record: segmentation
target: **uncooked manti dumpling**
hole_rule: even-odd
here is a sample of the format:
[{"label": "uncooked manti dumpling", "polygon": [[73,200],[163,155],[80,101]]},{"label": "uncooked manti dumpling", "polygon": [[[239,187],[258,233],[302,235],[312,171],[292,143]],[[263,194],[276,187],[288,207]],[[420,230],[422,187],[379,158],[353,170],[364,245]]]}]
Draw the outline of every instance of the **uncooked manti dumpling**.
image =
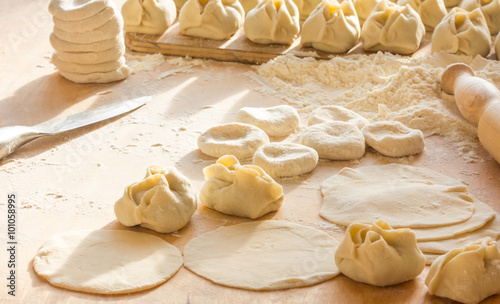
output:
[{"label": "uncooked manti dumpling", "polygon": [[491,35],[496,35],[500,30],[500,0],[463,0],[459,7],[469,11],[479,8],[483,14],[485,18],[489,30]]},{"label": "uncooked manti dumpling", "polygon": [[299,14],[300,20],[306,20],[322,1],[323,0],[293,0],[293,1],[296,5],[299,11]]},{"label": "uncooked manti dumpling", "polygon": [[128,32],[134,32],[148,34],[161,34],[172,25],[176,18],[177,10],[173,0],[127,0],[123,5],[121,11],[124,22],[124,30]]},{"label": "uncooked manti dumpling", "polygon": [[360,26],[364,26],[363,25],[368,18],[375,7],[379,4],[381,0],[354,0],[353,2],[360,24]]},{"label": "uncooked manti dumpling", "polygon": [[409,228],[394,229],[384,221],[378,221],[372,224],[352,224],[348,227],[344,238],[341,242],[335,254],[335,261],[339,269],[343,274],[352,279],[357,281],[377,286],[387,286],[401,283],[412,279],[416,277],[421,273],[425,266],[425,257],[417,246],[416,239],[414,234]]},{"label": "uncooked manti dumpling", "polygon": [[221,40],[230,38],[243,24],[245,15],[244,9],[238,0],[188,0],[182,7],[179,13],[179,24],[181,33],[188,36],[200,37],[204,38]]},{"label": "uncooked manti dumpling", "polygon": [[435,29],[432,36],[432,52],[444,51],[448,53],[457,54],[463,54],[475,57],[478,54],[484,57],[488,55],[491,49],[491,42],[490,33],[483,14],[479,8],[469,12],[455,6]]},{"label": "uncooked manti dumpling", "polygon": [[263,44],[270,44],[274,43],[281,44],[291,44],[296,38],[300,30],[299,17],[299,12],[297,7],[292,0],[264,0],[248,13],[244,22],[244,31],[247,38],[253,42]]},{"label": "uncooked manti dumpling", "polygon": [[484,238],[469,244],[461,248],[454,249],[436,259],[431,266],[425,282],[431,295],[435,295],[452,299],[453,300],[465,303],[477,303],[492,295],[500,293],[500,252],[497,244],[492,238]]},{"label": "uncooked manti dumpling", "polygon": [[420,16],[425,27],[427,31],[433,31],[434,29],[446,15],[447,11],[443,0],[399,0],[396,4],[403,6],[409,4]]},{"label": "uncooked manti dumpling", "polygon": [[425,33],[425,27],[418,13],[408,5],[403,7],[395,4],[387,0],[382,0],[375,8],[364,24],[361,31],[361,38],[364,50],[369,51],[382,51],[401,54],[410,54],[417,51]]},{"label": "uncooked manti dumpling", "polygon": [[351,1],[347,0],[340,3],[335,0],[323,0],[311,14],[307,20],[303,24],[302,28],[301,43],[307,46],[311,46],[319,50],[334,53],[342,53],[346,52],[354,46],[358,40],[360,33],[360,27],[358,17]]},{"label": "uncooked manti dumpling", "polygon": [[265,172],[260,167],[252,165],[241,165],[236,157],[229,154],[218,159],[216,163],[203,169],[204,176],[206,181],[200,192],[200,201],[207,207],[229,215],[232,215],[254,219],[276,210],[280,207],[283,201],[283,190],[282,186],[278,184]]},{"label": "uncooked manti dumpling", "polygon": [[132,226],[139,225],[156,231],[162,233],[167,233],[179,230],[185,226],[197,208],[196,195],[195,191],[187,178],[178,172],[175,168],[171,167],[165,169],[157,166],[152,166],[147,169],[146,177],[140,182],[134,183],[125,188],[124,196],[115,203],[114,210],[118,220],[125,226]]}]

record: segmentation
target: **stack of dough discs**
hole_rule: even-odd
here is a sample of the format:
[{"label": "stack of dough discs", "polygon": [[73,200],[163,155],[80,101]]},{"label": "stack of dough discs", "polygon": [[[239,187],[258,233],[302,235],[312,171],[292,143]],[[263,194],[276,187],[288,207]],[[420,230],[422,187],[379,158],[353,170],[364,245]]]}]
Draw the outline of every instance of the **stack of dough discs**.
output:
[{"label": "stack of dough discs", "polygon": [[56,51],[52,57],[52,61],[62,76],[71,81],[78,83],[105,83],[122,80],[130,74],[130,70],[125,64],[125,48],[122,29],[124,24],[121,15],[116,8],[113,1],[108,0],[52,0],[49,5],[49,12],[53,15],[54,29],[50,37],[50,43]]}]

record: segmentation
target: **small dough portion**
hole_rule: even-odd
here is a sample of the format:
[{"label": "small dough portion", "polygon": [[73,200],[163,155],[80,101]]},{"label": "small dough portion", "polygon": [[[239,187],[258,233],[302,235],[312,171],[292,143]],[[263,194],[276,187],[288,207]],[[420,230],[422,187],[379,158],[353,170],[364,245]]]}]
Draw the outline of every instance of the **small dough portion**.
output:
[{"label": "small dough portion", "polygon": [[173,24],[177,16],[177,9],[173,0],[127,0],[122,6],[121,11],[124,21],[124,30],[128,32],[134,32],[148,34],[161,35]]},{"label": "small dough portion", "polygon": [[62,40],[52,33],[49,39],[51,44],[54,49],[58,51],[73,52],[97,52],[104,51],[111,48],[114,48],[119,45],[124,45],[124,39],[123,35],[118,35],[112,38],[92,43],[83,43],[85,44],[77,43],[73,43]]},{"label": "small dough portion", "polygon": [[114,211],[116,216],[120,223],[126,226],[134,226],[138,225],[162,233],[168,233],[176,231],[180,229],[186,225],[197,208],[196,193],[189,180],[173,167],[164,168],[157,166],[152,166],[147,169],[146,177],[140,182],[134,183],[126,187],[123,196],[114,204]]},{"label": "small dough portion", "polygon": [[119,59],[107,62],[96,64],[82,64],[64,61],[59,59],[57,52],[54,52],[52,56],[51,61],[57,68],[60,71],[72,73],[77,73],[86,74],[100,72],[104,73],[105,72],[113,71],[118,69],[125,64],[125,57],[120,57]]},{"label": "small dough portion", "polygon": [[77,21],[91,17],[95,15],[104,10],[108,6],[113,5],[111,0],[51,0],[48,9],[51,14],[56,17],[63,20],[70,21]]},{"label": "small dough portion", "polygon": [[99,294],[127,294],[152,288],[163,283],[169,279],[179,270],[183,263],[181,254],[176,247],[155,236],[140,232],[112,230],[96,230],[94,231],[74,231],[64,232],[53,236],[43,244],[33,259],[33,266],[36,273],[51,284],[55,286],[71,290]]},{"label": "small dough portion", "polygon": [[323,0],[293,0],[299,11],[299,16],[300,20],[306,20],[322,1]]},{"label": "small dough portion", "polygon": [[354,0],[353,2],[361,27],[365,23],[368,18],[375,7],[379,4],[381,0]]},{"label": "small dough portion", "polygon": [[120,81],[126,78],[131,72],[130,68],[125,65],[114,71],[106,72],[98,72],[86,74],[66,72],[64,71],[59,71],[60,75],[69,80],[76,83],[108,83],[116,81]]},{"label": "small dough portion", "polygon": [[416,277],[421,273],[425,266],[425,257],[417,246],[416,239],[414,234],[409,228],[394,229],[384,221],[378,221],[372,224],[365,224],[357,223],[349,225],[344,238],[341,242],[335,254],[335,261],[337,266],[342,273],[353,280],[381,287],[393,285],[408,281]]},{"label": "small dough portion", "polygon": [[299,127],[300,121],[299,115],[296,109],[287,105],[282,105],[278,106],[265,108],[243,107],[237,113],[236,120],[237,122],[250,124],[256,126],[264,131],[267,135],[276,137],[287,136],[294,132]]},{"label": "small dough portion", "polygon": [[398,228],[402,227],[415,228],[436,227],[464,222],[471,217],[474,211],[474,199],[468,195],[466,186],[448,186],[416,181],[390,180],[366,180],[352,182],[331,187],[324,191],[323,205],[320,211],[322,217],[333,223],[346,226],[358,222],[364,222],[368,223],[380,220],[384,220],[393,227]]},{"label": "small dough portion", "polygon": [[93,30],[103,25],[109,21],[113,16],[116,12],[114,2],[110,2],[110,5],[100,12],[93,16],[84,19],[78,20],[73,20],[69,21],[58,18],[54,16],[53,18],[54,26],[58,28],[67,32],[84,32]]},{"label": "small dough portion", "polygon": [[332,122],[319,124],[308,127],[299,138],[299,142],[304,145],[312,148],[316,150],[320,158],[335,160],[352,160],[361,158],[365,152],[365,138],[359,129],[355,124],[341,121],[334,121]]},{"label": "small dough portion", "polygon": [[425,27],[427,31],[433,31],[434,29],[441,21],[447,14],[447,11],[443,0],[398,0],[397,3],[398,5],[403,6],[407,4],[411,6],[420,16]]},{"label": "small dough portion", "polygon": [[210,128],[201,134],[197,141],[198,147],[203,153],[213,157],[221,157],[225,155],[233,155],[239,159],[243,159],[252,157],[257,149],[261,146],[269,142],[269,137],[264,131],[250,124],[236,123],[226,123]]},{"label": "small dough portion", "polygon": [[499,33],[500,29],[500,0],[464,0],[460,3],[460,7],[468,11],[472,11],[475,9],[479,8],[483,14],[485,18],[487,25],[491,35],[495,35]]},{"label": "small dough portion", "polygon": [[282,186],[277,183],[265,172],[260,167],[252,165],[240,165],[238,159],[231,155],[227,155],[218,159],[216,163],[203,169],[203,173],[206,181],[200,192],[200,201],[207,207],[225,214],[255,219],[280,208],[284,199]]},{"label": "small dough portion", "polygon": [[459,302],[472,304],[481,302],[484,299],[495,294],[500,294],[500,252],[496,241],[490,238],[484,238],[468,244],[460,248],[454,249],[442,256],[437,258],[432,264],[426,278],[425,283],[428,287],[429,294],[448,298]]},{"label": "small dough portion", "polygon": [[185,266],[195,273],[215,283],[231,287],[255,290],[275,290],[306,286],[323,282],[332,278],[339,274],[338,269],[334,262],[334,255],[338,245],[337,241],[318,229],[285,221],[268,220],[244,223],[220,228],[197,237],[190,241],[184,248]]},{"label": "small dough portion", "polygon": [[88,44],[110,39],[116,39],[116,36],[122,35],[123,21],[122,17],[118,14],[114,14],[112,18],[107,22],[105,24],[90,31],[82,32],[67,32],[57,27],[54,27],[53,34],[58,37],[58,38],[67,42],[81,44]]},{"label": "small dough portion", "polygon": [[365,126],[369,124],[369,122],[367,119],[353,111],[344,107],[340,106],[330,105],[332,106],[326,106],[320,107],[312,111],[309,116],[308,121],[308,126],[335,121],[341,121],[346,122],[353,123],[361,130]]},{"label": "small dough portion", "polygon": [[318,153],[313,149],[303,145],[292,143],[270,143],[262,146],[255,152],[253,159],[253,164],[260,167],[271,176],[276,177],[296,176],[310,172],[315,168],[318,162]]},{"label": "small dough portion", "polygon": [[[80,64],[98,64],[118,60],[125,55],[125,45],[117,45],[107,50],[96,52],[73,52],[57,51],[57,58],[64,61],[69,62]],[[81,70],[79,73],[83,73]]]},{"label": "small dough portion", "polygon": [[400,122],[396,121],[383,121],[381,122],[376,122],[363,127],[362,132],[365,138],[367,144],[383,155],[394,157],[401,157],[408,156],[420,153],[424,150],[424,136],[422,131],[409,128]]}]

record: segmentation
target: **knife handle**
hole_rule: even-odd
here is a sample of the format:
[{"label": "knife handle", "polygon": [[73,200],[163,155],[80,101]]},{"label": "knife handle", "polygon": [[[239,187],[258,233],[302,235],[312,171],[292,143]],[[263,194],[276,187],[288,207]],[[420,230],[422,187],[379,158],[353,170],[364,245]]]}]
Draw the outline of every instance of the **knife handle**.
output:
[{"label": "knife handle", "polygon": [[42,132],[31,127],[23,126],[11,126],[7,127],[0,128],[0,160],[17,150],[21,146],[37,138],[48,135],[51,135],[51,133]]}]

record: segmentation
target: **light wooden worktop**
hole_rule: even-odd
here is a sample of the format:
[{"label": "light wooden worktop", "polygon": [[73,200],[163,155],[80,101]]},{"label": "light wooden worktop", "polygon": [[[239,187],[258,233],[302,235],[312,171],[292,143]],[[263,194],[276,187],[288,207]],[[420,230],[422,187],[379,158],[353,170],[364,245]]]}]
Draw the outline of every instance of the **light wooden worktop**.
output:
[{"label": "light wooden worktop", "polygon": [[[92,303],[107,302],[130,303],[436,303],[450,303],[438,297],[430,296],[424,283],[428,267],[415,280],[391,287],[381,288],[355,282],[341,275],[324,283],[309,287],[277,291],[259,292],[228,288],[214,284],[183,268],[169,281],[154,289],[129,295],[115,296],[99,296],[59,289],[38,278],[32,268],[32,258],[46,239],[59,232],[80,229],[126,229],[117,222],[113,212],[114,202],[121,196],[126,185],[141,179],[149,165],[174,166],[191,180],[198,192],[203,183],[202,169],[216,160],[197,151],[196,139],[203,130],[218,123],[233,121],[237,110],[244,106],[271,106],[281,104],[276,96],[259,94],[260,85],[246,73],[253,71],[251,65],[206,61],[203,66],[194,66],[187,71],[158,80],[159,75],[178,66],[165,62],[154,71],[137,73],[122,82],[103,85],[81,85],[72,83],[59,76],[49,60],[52,50],[48,38],[53,26],[47,8],[48,0],[19,0],[0,5],[0,127],[14,125],[34,125],[46,120],[135,96],[154,95],[153,99],[145,106],[127,115],[78,130],[34,141],[0,163],[0,223],[2,248],[6,248],[6,203],[8,194],[15,192],[18,212],[17,283],[16,297],[8,296],[6,287],[7,257],[5,249],[0,251],[0,303]],[[338,162],[321,160],[313,172],[297,178],[279,179],[284,188],[285,200],[281,209],[262,218],[286,220],[318,228],[341,240],[343,231],[318,216],[322,201],[319,188],[321,181],[347,166],[362,166],[394,162],[430,168],[463,181],[473,195],[500,213],[500,166],[483,150],[478,151],[481,159],[475,163],[466,163],[442,137],[428,137],[424,153],[414,157],[395,159],[380,156],[371,150],[358,162]],[[235,224],[247,220],[218,213],[200,205],[188,225],[177,233],[163,235],[138,227],[128,229],[158,235],[181,250],[191,238],[221,226]],[[500,295],[487,299],[483,303],[500,303]]]}]

